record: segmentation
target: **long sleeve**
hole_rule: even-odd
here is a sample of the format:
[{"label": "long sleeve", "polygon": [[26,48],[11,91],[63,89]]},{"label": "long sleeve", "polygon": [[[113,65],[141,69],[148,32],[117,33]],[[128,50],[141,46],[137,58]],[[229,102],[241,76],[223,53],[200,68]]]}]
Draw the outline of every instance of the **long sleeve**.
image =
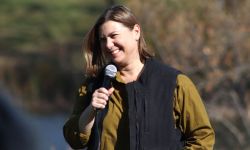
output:
[{"label": "long sleeve", "polygon": [[86,86],[81,86],[83,87],[79,88],[78,94],[76,100],[73,110],[73,112],[70,117],[65,124],[63,128],[63,132],[64,136],[65,139],[72,148],[76,149],[83,148],[87,143],[89,139],[91,133],[90,131],[88,132],[83,133],[79,132],[79,118],[83,110],[88,106],[90,101],[89,98],[86,88]]},{"label": "long sleeve", "polygon": [[181,130],[185,137],[185,149],[188,150],[204,149],[205,150],[212,150],[215,140],[215,136],[214,131],[210,123],[208,115],[205,109],[205,107],[199,94],[195,86],[191,80],[186,76],[182,74],[177,76],[177,87],[174,94],[175,94],[174,99],[174,117],[176,122],[176,126]]}]

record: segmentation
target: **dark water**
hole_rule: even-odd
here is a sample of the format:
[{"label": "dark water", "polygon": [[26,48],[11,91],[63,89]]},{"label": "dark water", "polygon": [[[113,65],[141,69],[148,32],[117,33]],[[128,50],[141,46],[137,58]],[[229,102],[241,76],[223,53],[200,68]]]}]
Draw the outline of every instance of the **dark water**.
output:
[{"label": "dark water", "polygon": [[68,115],[64,114],[58,114],[54,115],[29,115],[28,119],[32,128],[34,135],[36,141],[38,141],[36,145],[37,145],[37,150],[70,150],[72,149],[68,146],[63,137],[62,128],[65,121]]}]

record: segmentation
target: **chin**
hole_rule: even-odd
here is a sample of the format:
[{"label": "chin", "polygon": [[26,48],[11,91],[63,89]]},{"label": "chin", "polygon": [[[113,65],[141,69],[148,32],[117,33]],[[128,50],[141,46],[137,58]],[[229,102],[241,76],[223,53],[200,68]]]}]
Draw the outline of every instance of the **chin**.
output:
[{"label": "chin", "polygon": [[122,64],[124,63],[120,60],[116,59],[112,59],[112,62],[119,66]]}]

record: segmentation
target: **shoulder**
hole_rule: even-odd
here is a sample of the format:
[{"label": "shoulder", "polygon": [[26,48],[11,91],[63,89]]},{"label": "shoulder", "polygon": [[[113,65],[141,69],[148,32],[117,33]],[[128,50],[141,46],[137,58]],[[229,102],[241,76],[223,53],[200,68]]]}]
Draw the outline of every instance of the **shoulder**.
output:
[{"label": "shoulder", "polygon": [[187,88],[194,88],[195,87],[193,82],[187,75],[180,73],[182,74],[178,74],[176,82],[178,87]]},{"label": "shoulder", "polygon": [[193,82],[187,75],[183,74],[179,74],[177,77],[176,82],[176,87],[175,92],[178,103],[180,103],[182,105],[181,103],[196,103],[201,100],[201,98],[198,90],[196,86]]},{"label": "shoulder", "polygon": [[88,77],[83,77],[82,81],[80,83],[78,91],[80,97],[81,96],[88,94],[86,93],[91,93],[98,87],[99,81],[100,79],[97,77],[92,77],[86,76]]},{"label": "shoulder", "polygon": [[153,58],[148,59],[146,61],[146,65],[149,71],[153,72],[151,73],[165,74],[169,74],[176,75],[182,72],[179,71],[179,70],[167,64],[165,64],[162,62]]}]

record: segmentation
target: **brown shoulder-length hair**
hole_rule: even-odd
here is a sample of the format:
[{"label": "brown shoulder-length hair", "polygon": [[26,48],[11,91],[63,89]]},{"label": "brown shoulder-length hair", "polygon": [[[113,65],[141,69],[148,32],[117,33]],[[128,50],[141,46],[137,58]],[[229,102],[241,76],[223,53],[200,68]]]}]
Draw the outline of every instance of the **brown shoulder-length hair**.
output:
[{"label": "brown shoulder-length hair", "polygon": [[[85,70],[87,75],[90,76],[96,76],[99,71],[108,63],[104,53],[101,49],[100,42],[99,29],[101,25],[108,21],[113,21],[121,23],[125,26],[132,30],[136,24],[140,25],[134,14],[131,11],[131,10],[124,6],[120,5],[116,5],[114,6],[110,6],[112,7],[106,9],[104,12],[98,19],[94,25],[87,34],[84,39],[83,46],[83,51],[85,59]],[[138,47],[140,58],[142,62],[147,58],[152,57],[152,55],[146,48],[146,44],[143,35],[142,31],[141,30],[140,37],[138,43]]]}]

